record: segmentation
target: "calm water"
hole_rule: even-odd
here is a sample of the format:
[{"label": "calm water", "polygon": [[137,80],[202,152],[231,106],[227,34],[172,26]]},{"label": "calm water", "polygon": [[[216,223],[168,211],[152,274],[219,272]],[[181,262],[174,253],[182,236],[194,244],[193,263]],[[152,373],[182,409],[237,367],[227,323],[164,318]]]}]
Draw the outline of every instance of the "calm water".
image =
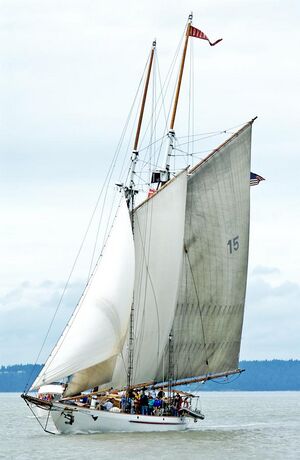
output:
[{"label": "calm water", "polygon": [[88,435],[52,435],[44,433],[30,413],[26,405],[17,394],[8,394],[0,393],[0,459],[54,460],[117,459],[127,460],[132,459],[220,459],[224,460],[247,459],[300,459],[300,392],[250,392],[216,393],[209,392],[201,395],[202,409],[206,416],[205,420],[192,425],[192,430],[180,433],[165,433],[131,434],[123,433]]}]

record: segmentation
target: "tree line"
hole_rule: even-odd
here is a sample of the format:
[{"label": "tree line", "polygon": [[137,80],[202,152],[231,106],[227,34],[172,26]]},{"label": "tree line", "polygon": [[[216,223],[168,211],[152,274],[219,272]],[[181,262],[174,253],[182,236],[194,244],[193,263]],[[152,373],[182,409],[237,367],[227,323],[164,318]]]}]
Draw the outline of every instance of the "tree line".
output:
[{"label": "tree line", "polygon": [[[231,377],[206,382],[204,385],[192,384],[184,388],[191,391],[285,391],[300,391],[300,360],[275,360],[253,361],[241,361],[239,367],[246,370],[242,374],[230,376]],[[13,365],[0,367],[0,392],[23,392],[25,388],[29,388],[40,371],[43,366],[39,364],[35,365],[31,364],[17,364]]]},{"label": "tree line", "polygon": [[234,375],[227,378],[207,382],[199,388],[199,385],[189,385],[190,390],[213,391],[300,391],[300,360],[275,360],[253,361],[240,361],[239,365],[240,369],[246,370],[239,375]]}]

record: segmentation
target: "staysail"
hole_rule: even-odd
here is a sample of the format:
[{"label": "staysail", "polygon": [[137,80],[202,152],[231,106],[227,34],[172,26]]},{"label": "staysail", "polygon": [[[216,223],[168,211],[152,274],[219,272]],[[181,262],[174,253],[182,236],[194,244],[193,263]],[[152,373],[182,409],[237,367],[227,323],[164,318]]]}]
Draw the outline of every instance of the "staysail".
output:
[{"label": "staysail", "polygon": [[[138,207],[134,213],[135,274],[134,295],[134,335],[133,384],[150,381],[155,377],[164,352],[175,312],[182,262],[187,179],[186,171],[183,171],[153,196]],[[126,342],[124,347],[123,358],[118,360],[112,383],[114,387],[126,386],[128,351]]]},{"label": "staysail", "polygon": [[[249,234],[250,194],[249,179],[250,175],[251,123],[249,123],[203,161],[191,170],[188,178],[184,244],[185,244],[181,285],[179,291],[178,302],[172,327],[174,364],[174,378],[179,379],[236,369],[238,364],[243,319],[247,274]],[[163,380],[163,361],[155,380]],[[168,346],[165,355],[165,362],[169,353]]]},{"label": "staysail", "polygon": [[98,265],[70,321],[48,359],[43,369],[33,384],[32,389],[37,389],[40,385],[58,381],[66,377],[70,377],[67,394],[73,394],[111,380],[117,356],[121,351],[126,334],[133,296],[134,274],[135,263],[133,237],[128,209],[124,198],[122,198],[111,232]]}]

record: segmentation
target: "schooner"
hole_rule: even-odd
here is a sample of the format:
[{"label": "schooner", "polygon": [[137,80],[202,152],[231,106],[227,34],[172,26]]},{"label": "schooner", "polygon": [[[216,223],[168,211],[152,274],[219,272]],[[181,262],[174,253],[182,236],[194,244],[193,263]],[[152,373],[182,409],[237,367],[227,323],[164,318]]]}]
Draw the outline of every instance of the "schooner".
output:
[{"label": "schooner", "polygon": [[[140,160],[139,143],[156,46],[156,41],[152,45],[134,141],[128,183],[120,185],[121,197],[111,230],[101,257],[73,314],[64,331],[32,386],[31,391],[62,381],[64,392],[58,398],[45,400],[27,393],[21,395],[32,410],[37,406],[51,416],[58,431],[62,433],[119,431],[175,431],[187,429],[190,419],[199,420],[205,418],[195,405],[187,403],[176,411],[172,410],[172,399],[178,385],[214,379],[242,372],[238,367],[245,299],[248,260],[250,199],[250,164],[252,119],[227,140],[194,166],[172,174],[171,159],[176,144],[175,123],[189,39],[193,37],[207,40],[212,47],[221,40],[212,43],[204,33],[192,26],[192,14],[187,22],[182,56],[168,132],[165,157],[162,165],[151,173],[151,194],[143,201],[137,204],[136,168]],[[122,396],[127,402],[135,391],[154,391],[159,388],[165,388],[164,409],[157,415],[147,415],[121,409],[119,402]],[[108,410],[102,410],[108,400],[115,406]],[[88,390],[89,404],[79,403],[83,400]]]}]

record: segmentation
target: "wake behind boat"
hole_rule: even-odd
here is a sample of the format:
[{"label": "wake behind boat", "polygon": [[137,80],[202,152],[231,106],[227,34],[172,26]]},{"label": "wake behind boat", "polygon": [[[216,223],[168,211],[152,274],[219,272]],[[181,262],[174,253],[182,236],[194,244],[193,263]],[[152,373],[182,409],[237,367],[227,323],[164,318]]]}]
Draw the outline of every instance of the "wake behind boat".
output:
[{"label": "wake behind boat", "polygon": [[27,393],[22,396],[31,409],[39,407],[51,414],[55,427],[62,433],[121,431],[180,431],[188,428],[190,420],[198,421],[204,418],[193,395],[176,391],[177,386],[230,376],[242,372],[238,367],[246,288],[249,236],[251,131],[253,120],[247,123],[229,139],[192,167],[181,167],[179,171],[171,169],[171,161],[176,153],[175,121],[189,38],[194,37],[206,40],[213,46],[221,41],[211,42],[204,33],[192,26],[192,14],[187,23],[182,56],[168,132],[164,137],[167,145],[163,164],[152,171],[148,197],[138,204],[137,167],[140,161],[139,140],[156,50],[154,41],[150,54],[127,182],[119,184],[121,196],[111,229],[100,258],[78,305],[58,342],[32,386],[31,391],[54,382],[62,382],[64,389],[62,397],[58,400],[34,397]]}]

